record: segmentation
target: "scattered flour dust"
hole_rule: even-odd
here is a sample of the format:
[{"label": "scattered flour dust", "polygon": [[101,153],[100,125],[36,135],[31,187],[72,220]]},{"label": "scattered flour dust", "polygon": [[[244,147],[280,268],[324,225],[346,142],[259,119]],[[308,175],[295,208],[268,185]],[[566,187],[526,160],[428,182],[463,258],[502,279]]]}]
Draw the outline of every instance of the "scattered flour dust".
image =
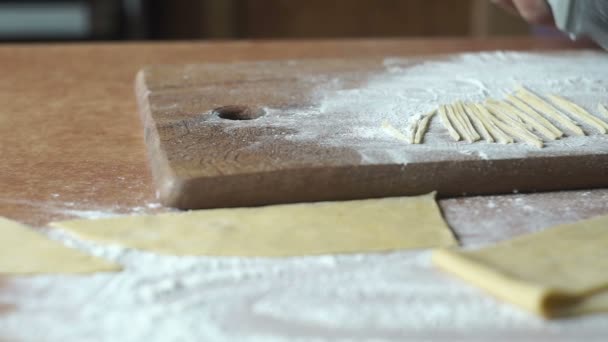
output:
[{"label": "scattered flour dust", "polygon": [[358,112],[364,116],[380,116],[402,122],[409,116],[434,110],[438,105],[458,101],[480,101],[488,97],[501,97],[509,93],[519,84],[523,84],[541,93],[564,92],[571,96],[584,95],[591,91],[606,92],[608,84],[604,78],[608,73],[608,59],[603,52],[591,52],[559,55],[512,52],[493,52],[489,53],[463,54],[445,60],[425,62],[414,66],[403,66],[406,59],[385,59],[387,72],[373,79],[365,88],[339,91],[324,99],[321,105],[321,111],[332,111]]},{"label": "scattered flour dust", "polygon": [[[364,86],[351,89],[338,89],[334,86],[320,85],[314,94],[315,100],[312,106],[293,110],[291,115],[269,115],[242,125],[268,124],[287,128],[295,132],[287,138],[299,141],[309,141],[324,145],[354,148],[371,162],[408,162],[408,150],[403,148],[406,143],[390,134],[382,127],[385,122],[406,133],[410,125],[422,115],[434,110],[440,105],[461,101],[480,101],[490,98],[502,99],[521,85],[539,94],[558,94],[571,100],[599,116],[597,106],[600,101],[608,101],[608,58],[604,52],[584,51],[560,54],[509,52],[468,53],[412,65],[408,59],[391,58],[384,61],[384,71],[372,76]],[[501,152],[524,153],[535,148],[522,143],[507,145],[490,144],[485,142],[468,143],[464,142],[455,143],[445,134],[436,117],[430,127],[428,144],[459,152],[463,150],[485,159],[499,157]],[[587,143],[594,144],[599,140],[607,143],[604,136],[594,135],[590,137],[570,137],[547,143],[546,148],[550,150],[584,148]],[[372,159],[374,152],[383,151],[385,160]],[[269,113],[282,113],[286,110],[268,108]],[[429,147],[424,144],[410,148],[424,149]],[[588,126],[586,132],[594,132]]]},{"label": "scattered flour dust", "polygon": [[513,91],[518,85],[523,85],[541,94],[555,93],[573,99],[580,104],[595,112],[599,100],[605,99],[608,92],[608,57],[602,52],[593,52],[555,55],[511,52],[493,52],[489,53],[464,54],[441,61],[432,61],[412,66],[404,66],[404,59],[386,59],[385,64],[387,72],[372,79],[365,88],[339,90],[334,93],[325,94],[319,106],[319,114],[328,113],[355,114],[353,132],[353,138],[365,138],[388,139],[380,128],[382,121],[387,121],[398,127],[406,127],[411,120],[436,109],[441,104],[447,104],[459,101],[469,101],[478,102],[489,98],[502,98]]},{"label": "scattered flour dust", "polygon": [[[0,336],[11,341],[252,341],[339,340],[379,341],[492,340],[508,341],[521,339],[569,341],[608,334],[608,315],[596,315],[565,320],[547,321],[500,302],[459,280],[435,270],[430,263],[430,252],[425,250],[379,253],[282,258],[188,257],[165,256],[80,240],[61,230],[51,230],[49,237],[86,252],[119,263],[125,267],[123,272],[82,276],[41,276],[12,278],[0,284],[6,290],[0,291],[0,308],[10,308],[0,314]],[[577,221],[608,212],[608,190],[596,190],[541,194],[459,198],[440,200],[444,214],[464,246],[478,246],[502,240],[515,234],[525,234],[557,224]],[[470,217],[483,218],[482,223]]]},{"label": "scattered flour dust", "polygon": [[574,336],[583,329],[587,332],[599,334],[607,332],[606,316],[597,316],[558,322],[548,322],[495,300],[472,287],[433,269],[428,251],[405,251],[385,253],[279,258],[236,258],[164,256],[112,246],[103,246],[75,239],[65,232],[56,230],[49,233],[50,237],[87,252],[122,264],[125,268],[124,272],[81,276],[40,276],[11,278],[10,285],[18,292],[0,291],[0,304],[16,308],[0,315],[0,335],[16,341],[279,341],[308,340],[371,340],[396,341],[441,340],[458,336],[478,339],[521,336],[546,338]]},{"label": "scattered flour dust", "polygon": [[[572,339],[583,330],[588,337],[608,334],[607,315],[548,322],[501,303],[475,289],[431,268],[428,251],[418,251],[270,259],[262,258],[171,257],[80,241],[61,231],[51,231],[52,238],[124,265],[124,272],[83,276],[41,276],[12,278],[1,285],[12,289],[0,292],[0,314],[0,337],[17,341],[222,341],[363,340],[450,340],[459,338],[512,340],[525,336],[530,339]],[[386,120],[396,127],[404,128],[412,118],[432,110],[439,104],[462,100],[479,101],[490,96],[500,98],[520,83],[539,93],[559,93],[594,111],[598,99],[606,99],[608,80],[608,58],[602,53],[588,52],[562,56],[506,52],[461,55],[445,60],[409,66],[401,59],[385,60],[386,71],[373,78],[362,88],[318,92],[318,104],[289,116],[273,118],[273,123],[296,129],[290,140],[320,140],[326,144],[359,148],[365,153],[362,145],[403,147],[380,128]],[[522,203],[517,196],[506,202],[497,197],[482,205],[485,210],[502,210],[505,206],[520,205],[525,215],[536,202]],[[88,218],[114,215],[113,211],[90,212],[61,205],[48,210],[76,210],[69,215]],[[475,244],[485,241],[479,227],[472,224],[463,231],[463,236]],[[466,145],[465,152],[485,159],[493,150],[475,148],[483,143]],[[323,125],[296,127],[302,118],[312,118],[324,116]],[[394,151],[390,158],[401,160],[407,158]],[[449,147],[455,145],[436,138],[436,142]],[[572,142],[572,146],[584,146],[585,142]],[[455,217],[466,213],[445,212]],[[538,211],[536,216],[552,214]]]}]

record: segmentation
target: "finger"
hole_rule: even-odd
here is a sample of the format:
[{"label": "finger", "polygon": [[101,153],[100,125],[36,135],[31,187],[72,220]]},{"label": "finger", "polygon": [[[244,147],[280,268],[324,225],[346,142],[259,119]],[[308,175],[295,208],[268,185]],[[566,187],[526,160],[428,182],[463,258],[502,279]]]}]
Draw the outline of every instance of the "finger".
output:
[{"label": "finger", "polygon": [[513,1],[514,0],[491,0],[491,2],[507,11],[508,12],[515,15],[519,15],[519,13]]},{"label": "finger", "polygon": [[538,24],[553,24],[553,19],[551,10],[545,0],[513,0],[513,3],[520,14],[525,20],[531,23]]}]

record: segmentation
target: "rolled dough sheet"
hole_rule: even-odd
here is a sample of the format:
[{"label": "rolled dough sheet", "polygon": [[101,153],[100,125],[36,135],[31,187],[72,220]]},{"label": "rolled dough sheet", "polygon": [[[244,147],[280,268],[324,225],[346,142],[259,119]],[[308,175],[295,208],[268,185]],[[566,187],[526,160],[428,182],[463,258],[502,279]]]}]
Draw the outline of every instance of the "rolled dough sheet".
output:
[{"label": "rolled dough sheet", "polygon": [[282,205],[253,208],[219,209],[160,214],[152,216],[133,216],[95,220],[78,220],[52,223],[52,226],[60,228],[86,239],[165,254],[178,255],[247,256],[272,257],[379,251],[399,249],[422,248],[454,245],[456,241],[443,219],[432,194],[424,196]]},{"label": "rolled dough sheet", "polygon": [[434,251],[433,260],[437,266],[462,278],[484,289],[498,297],[533,312],[547,317],[566,316],[597,312],[608,312],[608,216],[602,216],[588,220],[560,226],[500,243],[494,246],[472,251],[445,249]]},{"label": "rolled dough sheet", "polygon": [[21,275],[28,274],[63,273],[88,273],[121,270],[119,266],[68,247],[50,239],[17,222],[0,217],[0,273]]}]

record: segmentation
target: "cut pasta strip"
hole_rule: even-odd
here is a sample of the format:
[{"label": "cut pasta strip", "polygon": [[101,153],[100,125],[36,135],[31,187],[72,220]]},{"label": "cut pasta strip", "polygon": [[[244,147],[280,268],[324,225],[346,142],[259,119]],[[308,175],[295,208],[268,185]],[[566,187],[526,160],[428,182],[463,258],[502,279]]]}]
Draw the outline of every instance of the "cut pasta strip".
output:
[{"label": "cut pasta strip", "polygon": [[509,113],[502,108],[491,103],[485,103],[484,105],[489,112],[494,116],[504,122],[514,127],[524,130],[528,131],[533,128],[518,120],[515,120],[512,113],[506,114]]},{"label": "cut pasta strip", "polygon": [[477,111],[481,120],[488,129],[488,130],[496,139],[499,143],[504,144],[508,144],[514,142],[513,138],[508,135],[499,127],[492,121],[492,116],[489,112],[483,105],[479,104],[472,104]]},{"label": "cut pasta strip", "polygon": [[540,148],[544,147],[543,141],[528,131],[524,130],[520,128],[513,127],[498,120],[494,122],[502,129],[506,132],[517,138],[522,140],[531,145]]},{"label": "cut pasta strip", "polygon": [[447,110],[445,105],[441,105],[438,110],[443,126],[447,129],[449,134],[455,141],[459,141],[461,138],[459,134],[455,129],[450,121],[448,117]]},{"label": "cut pasta strip", "polygon": [[464,119],[460,114],[455,105],[456,104],[450,104],[446,106],[449,114],[451,112],[454,117],[457,121],[456,129],[464,133],[460,134],[465,137],[465,139],[469,140],[468,137],[471,137],[471,133],[467,128],[465,124]]},{"label": "cut pasta strip", "polygon": [[562,97],[555,95],[550,95],[546,96],[555,104],[579,119],[581,121],[597,129],[600,133],[605,134],[608,128],[608,124],[598,118],[594,116],[583,108],[576,104]]},{"label": "cut pasta strip", "polygon": [[516,125],[507,117],[496,115],[489,110],[485,106],[480,105],[480,111],[485,110],[484,114],[486,118],[503,131],[512,136],[526,142],[531,145],[538,147],[543,147],[543,142],[536,136],[527,130],[524,126],[520,125]]},{"label": "cut pasta strip", "polygon": [[608,118],[608,109],[602,104],[598,104],[598,109],[600,112],[601,113]]},{"label": "cut pasta strip", "polygon": [[386,133],[390,135],[394,138],[398,140],[406,142],[410,142],[410,139],[400,131],[388,122],[384,121],[382,124],[382,128],[384,129]]},{"label": "cut pasta strip", "polygon": [[475,250],[443,249],[433,252],[432,259],[434,264],[488,291],[498,297],[526,309],[549,318],[553,317],[608,312],[608,263],[606,256],[606,246],[608,242],[608,216],[601,216],[584,221],[554,227],[535,233],[524,235],[487,247]]},{"label": "cut pasta strip", "polygon": [[467,142],[472,143],[473,139],[465,127],[463,118],[457,113],[453,105],[446,105],[447,114],[450,119],[450,121],[454,124],[454,128],[458,131],[460,136],[464,138]]},{"label": "cut pasta strip", "polygon": [[544,136],[549,140],[556,140],[559,136],[550,129],[533,118],[526,113],[520,110],[509,103],[502,101],[496,101],[491,104],[499,110],[505,112],[510,112],[514,114],[524,121],[527,125],[526,127],[529,129],[533,129],[535,130]]},{"label": "cut pasta strip", "polygon": [[517,97],[526,102],[531,106],[540,112],[545,114],[552,118],[558,122],[576,135],[585,135],[584,131],[573,121],[567,116],[559,111],[549,103],[537,95],[523,87],[519,87],[516,93]]},{"label": "cut pasta strip", "polygon": [[511,110],[508,110],[502,106],[502,102],[494,99],[488,99],[485,103],[486,107],[495,111],[499,111],[503,113],[503,115],[507,116],[516,122],[523,125],[528,129],[532,129],[532,126],[528,123],[523,120],[520,116],[518,116],[516,112]]},{"label": "cut pasta strip", "polygon": [[481,137],[471,122],[469,118],[464,109],[462,102],[458,101],[454,106],[455,110],[460,116],[463,120],[464,124],[464,127],[467,131],[471,137],[473,141],[477,141],[481,139]]},{"label": "cut pasta strip", "polygon": [[[536,147],[543,148],[543,138],[550,141],[558,139],[565,135],[560,126],[566,129],[574,135],[582,135],[586,134],[580,126],[581,123],[591,126],[604,134],[608,133],[608,121],[591,113],[582,107],[567,99],[556,95],[546,95],[547,100],[522,86],[519,86],[514,94],[508,95],[505,100],[487,99],[484,104],[458,101],[452,104],[442,105],[436,110],[423,115],[409,126],[406,135],[385,121],[382,126],[387,133],[399,140],[417,144],[422,143],[432,118],[438,113],[441,119],[442,125],[447,129],[450,136],[456,141],[463,139],[470,143],[477,141],[481,139],[491,143],[496,142],[503,144],[513,143],[515,138]],[[604,116],[608,118],[608,108],[600,103],[597,110]]]},{"label": "cut pasta strip", "polygon": [[420,121],[419,119],[416,119],[412,124],[408,125],[407,131],[408,135],[408,142],[412,144],[414,144],[415,134],[418,128]]},{"label": "cut pasta strip", "polygon": [[489,133],[488,129],[481,119],[479,114],[476,109],[473,105],[468,103],[464,103],[463,106],[464,111],[466,114],[473,122],[480,134],[486,141],[491,143],[495,141],[491,134]]},{"label": "cut pasta strip", "polygon": [[429,123],[432,118],[435,114],[437,112],[433,111],[427,114],[419,121],[417,129],[415,133],[413,143],[416,144],[420,144],[428,128]]},{"label": "cut pasta strip", "polygon": [[508,102],[505,103],[514,107],[512,108],[518,109],[522,112],[535,119],[542,124],[554,134],[558,137],[561,137],[565,134],[557,127],[525,102],[518,98],[510,94],[507,98]]},{"label": "cut pasta strip", "polygon": [[468,141],[469,139],[467,132],[463,129],[461,120],[459,118],[454,111],[452,105],[448,104],[444,106],[448,117],[454,128],[459,134],[463,139]]},{"label": "cut pasta strip", "polygon": [[[533,134],[527,130],[522,126],[513,125],[509,122],[501,121],[498,116],[493,116],[490,112],[490,119],[500,128],[504,131],[512,136],[521,140],[533,146],[540,148],[544,147],[543,141]],[[501,117],[504,119],[505,117]]]},{"label": "cut pasta strip", "polygon": [[[102,245],[118,245],[125,248],[172,256],[249,257],[268,258],[374,252],[408,249],[418,249],[443,246],[455,246],[457,242],[452,232],[442,217],[439,207],[434,198],[435,192],[424,196],[294,204],[264,206],[266,207],[199,210],[167,213],[156,215],[134,215],[97,220],[75,220],[51,223],[53,227],[63,230],[78,239]],[[20,264],[21,259],[9,258],[2,254],[1,263]],[[15,248],[19,247],[20,240],[14,240]]]}]

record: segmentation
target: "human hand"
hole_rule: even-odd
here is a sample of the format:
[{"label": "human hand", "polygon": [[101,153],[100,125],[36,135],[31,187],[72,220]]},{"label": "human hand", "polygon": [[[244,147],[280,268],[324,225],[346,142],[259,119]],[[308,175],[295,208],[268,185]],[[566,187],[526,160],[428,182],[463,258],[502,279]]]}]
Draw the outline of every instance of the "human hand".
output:
[{"label": "human hand", "polygon": [[529,23],[547,25],[553,25],[554,23],[551,9],[545,0],[490,0],[494,3],[510,12],[520,16]]}]

